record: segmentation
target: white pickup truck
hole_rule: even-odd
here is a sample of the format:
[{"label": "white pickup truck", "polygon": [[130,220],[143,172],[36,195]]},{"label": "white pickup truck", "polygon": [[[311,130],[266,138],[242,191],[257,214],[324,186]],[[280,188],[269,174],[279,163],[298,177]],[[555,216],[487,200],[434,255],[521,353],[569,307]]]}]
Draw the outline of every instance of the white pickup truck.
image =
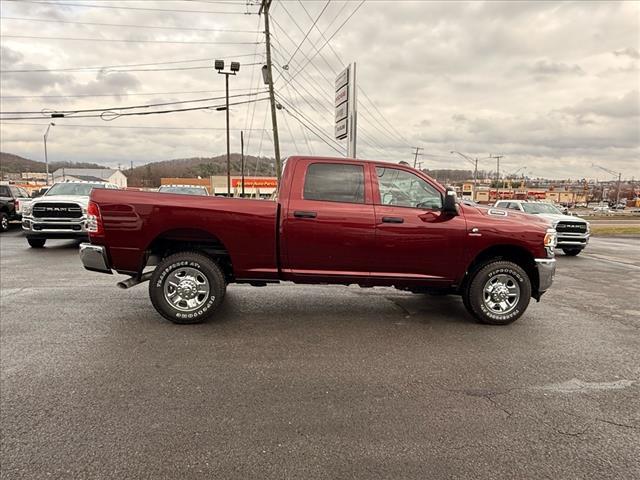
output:
[{"label": "white pickup truck", "polygon": [[562,249],[565,254],[569,256],[576,256],[586,247],[589,241],[590,233],[590,224],[585,220],[576,216],[566,215],[553,205],[548,203],[542,202],[518,200],[498,200],[493,207],[504,209],[511,209],[530,214],[536,215],[549,220],[550,224],[557,231],[557,248]]},{"label": "white pickup truck", "polygon": [[42,196],[21,204],[22,222],[22,227],[29,245],[34,248],[42,248],[45,244],[47,239],[84,239],[88,238],[86,227],[86,215],[89,196],[93,188],[119,189],[117,185],[100,182],[87,182],[74,181],[56,183]]}]

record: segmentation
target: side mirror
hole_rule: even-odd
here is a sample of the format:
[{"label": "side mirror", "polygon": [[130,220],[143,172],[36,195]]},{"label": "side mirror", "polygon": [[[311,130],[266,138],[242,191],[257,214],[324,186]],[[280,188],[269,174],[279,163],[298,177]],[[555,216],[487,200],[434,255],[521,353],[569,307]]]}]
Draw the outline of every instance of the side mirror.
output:
[{"label": "side mirror", "polygon": [[444,199],[443,210],[442,208],[443,213],[454,216],[458,216],[457,202],[457,198],[455,190],[451,187],[447,187]]}]

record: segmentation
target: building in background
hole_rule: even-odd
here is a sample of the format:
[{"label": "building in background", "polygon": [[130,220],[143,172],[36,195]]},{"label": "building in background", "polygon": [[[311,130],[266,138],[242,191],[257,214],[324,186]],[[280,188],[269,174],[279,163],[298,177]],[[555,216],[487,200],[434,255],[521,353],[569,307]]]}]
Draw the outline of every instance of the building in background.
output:
[{"label": "building in background", "polygon": [[[184,185],[205,186],[212,195],[227,196],[227,176],[213,176],[208,178],[188,178],[166,177],[161,178],[161,185]],[[255,198],[269,198],[276,191],[277,185],[277,181],[276,177],[250,177],[246,176],[244,180],[244,196]],[[231,196],[238,197],[242,195],[242,180],[241,176],[231,176]]]},{"label": "building in background", "polygon": [[96,169],[74,168],[61,168],[53,172],[53,182],[72,181],[98,181],[117,185],[121,188],[127,188],[127,178],[120,170],[112,169]]}]

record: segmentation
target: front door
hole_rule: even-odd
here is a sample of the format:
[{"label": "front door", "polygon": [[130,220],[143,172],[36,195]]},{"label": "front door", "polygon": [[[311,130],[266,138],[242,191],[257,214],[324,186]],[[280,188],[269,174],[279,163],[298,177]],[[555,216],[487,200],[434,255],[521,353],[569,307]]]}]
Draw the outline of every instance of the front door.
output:
[{"label": "front door", "polygon": [[373,277],[399,277],[417,280],[423,280],[428,283],[448,282],[454,279],[459,270],[463,255],[463,245],[466,233],[464,217],[442,214],[443,193],[429,182],[412,172],[398,168],[383,166],[374,166],[378,189],[374,193],[376,232],[376,272],[372,271]]},{"label": "front door", "polygon": [[310,159],[297,162],[294,178],[304,179],[292,187],[281,234],[283,251],[283,272],[294,276],[323,277],[330,279],[343,276],[356,277],[369,277],[369,262],[373,252],[375,230],[374,209],[372,203],[370,183],[365,181],[365,167],[359,163],[316,161]]}]

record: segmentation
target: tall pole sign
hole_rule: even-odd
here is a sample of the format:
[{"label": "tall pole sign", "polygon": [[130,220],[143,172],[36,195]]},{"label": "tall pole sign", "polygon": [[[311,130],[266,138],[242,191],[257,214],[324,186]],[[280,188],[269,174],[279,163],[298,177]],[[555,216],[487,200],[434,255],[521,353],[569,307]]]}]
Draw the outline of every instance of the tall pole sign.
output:
[{"label": "tall pole sign", "polygon": [[347,156],[355,158],[356,154],[356,106],[355,75],[356,67],[355,63],[346,68],[337,75],[335,82],[335,96],[334,100],[335,114],[335,138],[339,140],[348,139]]}]

